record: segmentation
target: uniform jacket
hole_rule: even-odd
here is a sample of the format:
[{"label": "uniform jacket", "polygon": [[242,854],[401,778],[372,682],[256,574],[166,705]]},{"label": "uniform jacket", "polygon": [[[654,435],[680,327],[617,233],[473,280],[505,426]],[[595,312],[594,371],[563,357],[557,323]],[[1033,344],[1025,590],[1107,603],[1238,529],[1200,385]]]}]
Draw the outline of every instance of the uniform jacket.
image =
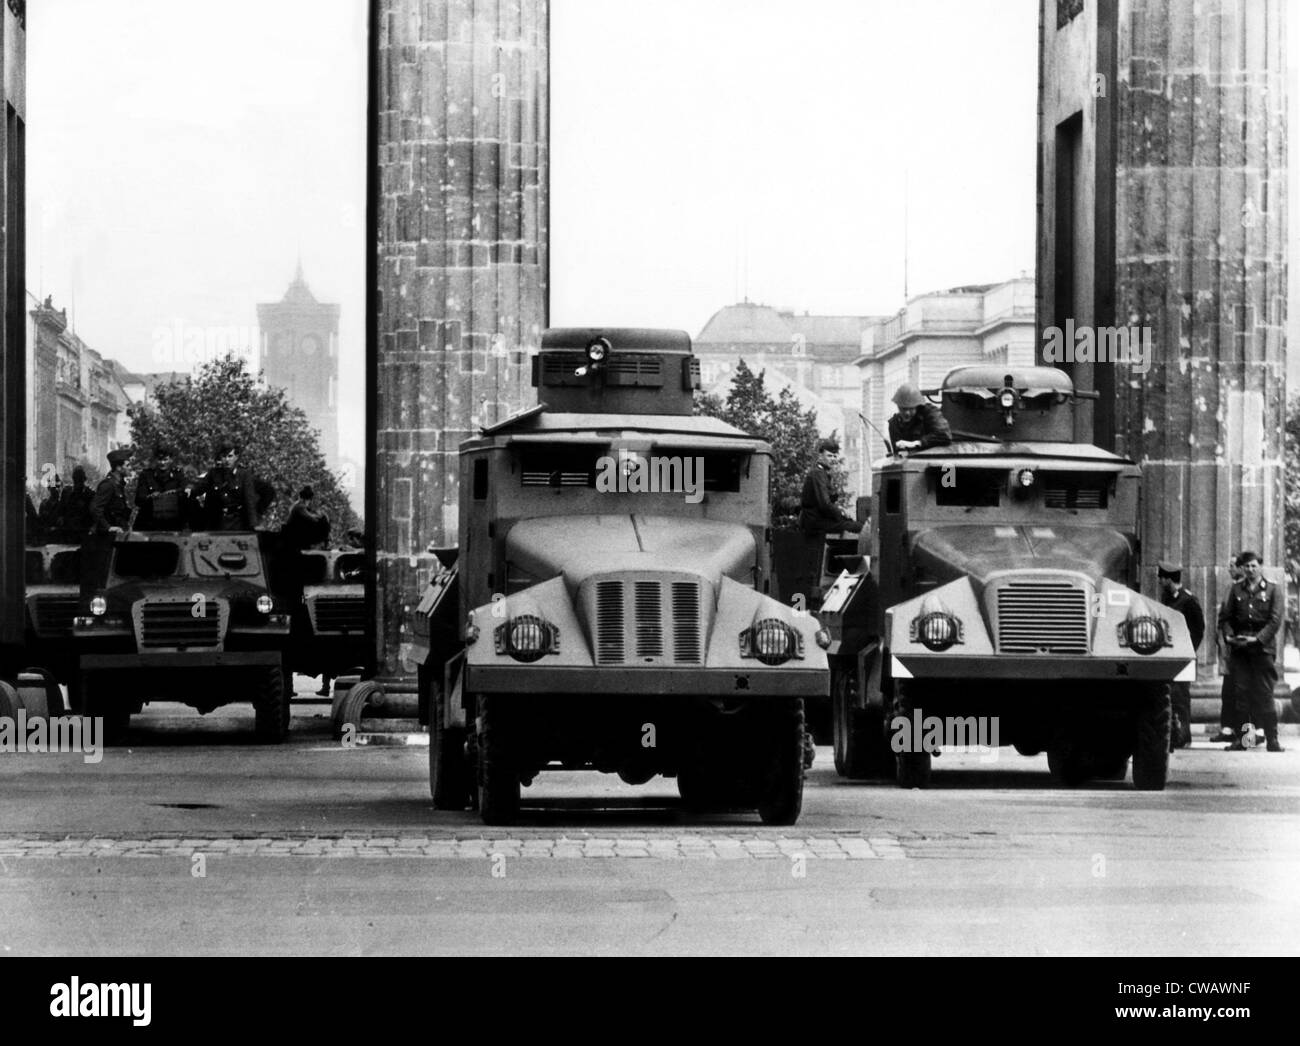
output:
[{"label": "uniform jacket", "polygon": [[1161,600],[1163,604],[1183,614],[1187,623],[1194,650],[1198,649],[1204,636],[1205,628],[1204,612],[1198,600],[1185,588],[1180,588],[1172,598],[1168,598],[1162,592]]},{"label": "uniform jacket", "polygon": [[888,425],[890,441],[896,447],[900,440],[919,441],[922,449],[934,446],[944,446],[951,443],[951,432],[947,421],[943,416],[939,408],[931,404],[926,403],[919,406],[909,422],[904,422],[900,414],[895,414],[889,420]]},{"label": "uniform jacket", "polygon": [[108,534],[112,527],[126,528],[130,524],[131,514],[124,491],[125,483],[110,474],[98,484],[90,506],[90,514],[95,534]]},{"label": "uniform jacket", "polygon": [[799,526],[808,535],[827,533],[845,529],[860,530],[858,523],[843,513],[833,499],[831,491],[831,478],[828,470],[818,463],[806,475],[802,492]]},{"label": "uniform jacket", "polygon": [[[138,526],[143,529],[151,528],[156,524],[164,524],[169,527],[181,528],[184,516],[184,498],[185,476],[181,469],[175,468],[165,471],[156,467],[143,470],[137,483],[134,500],[139,509]],[[174,505],[175,511],[171,514],[156,512],[160,505],[154,495],[175,493]]]},{"label": "uniform jacket", "polygon": [[1231,589],[1219,612],[1219,627],[1225,636],[1242,635],[1256,635],[1263,650],[1271,654],[1276,634],[1283,622],[1283,592],[1276,583],[1261,578],[1253,587],[1244,579],[1236,583]]},{"label": "uniform jacket", "polygon": [[252,471],[242,465],[231,469],[217,465],[199,479],[193,489],[195,497],[204,497],[200,523],[204,529],[253,530],[258,522],[258,495]]}]

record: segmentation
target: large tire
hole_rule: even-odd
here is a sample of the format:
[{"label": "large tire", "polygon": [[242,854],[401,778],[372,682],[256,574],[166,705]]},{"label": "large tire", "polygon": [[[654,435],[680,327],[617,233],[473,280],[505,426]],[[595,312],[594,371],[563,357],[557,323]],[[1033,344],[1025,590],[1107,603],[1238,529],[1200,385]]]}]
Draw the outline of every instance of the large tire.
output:
[{"label": "large tire", "polygon": [[1088,781],[1092,775],[1090,762],[1084,753],[1076,746],[1064,740],[1052,743],[1048,750],[1048,763],[1051,774],[1063,787],[1072,788],[1079,787]]},{"label": "large tire", "polygon": [[[931,754],[923,750],[914,752],[894,752],[895,778],[899,787],[924,789],[929,787],[931,778]],[[892,719],[899,716],[911,721],[913,714],[919,707],[908,683],[896,680]],[[913,738],[913,742],[919,742],[918,738]]]},{"label": "large tire", "polygon": [[1162,791],[1166,787],[1169,763],[1169,746],[1171,730],[1171,706],[1169,685],[1161,683],[1142,686],[1134,721],[1135,738],[1132,765],[1133,782],[1137,790],[1150,791]]},{"label": "large tire", "polygon": [[380,685],[372,680],[361,680],[350,688],[339,703],[333,724],[334,735],[336,739],[343,740],[346,727],[352,726],[353,740],[360,731],[360,726],[367,706],[371,699],[382,692]]},{"label": "large tire", "polygon": [[780,700],[770,709],[765,709],[766,743],[762,746],[768,753],[760,773],[759,815],[765,825],[788,826],[796,823],[800,814],[804,784],[803,742],[805,726],[804,702],[800,697],[790,700]]},{"label": "large tire", "polygon": [[[446,698],[441,686],[428,686],[429,730],[429,775],[431,795],[435,809],[463,811],[471,805],[472,781],[466,752],[467,730],[461,727],[449,728],[443,725]],[[426,686],[422,667],[421,672],[422,687]]]},{"label": "large tire", "polygon": [[131,709],[123,700],[115,698],[101,678],[90,673],[82,672],[80,678],[81,699],[84,717],[92,719],[102,719],[102,741],[105,746],[115,747],[125,745],[128,738]]},{"label": "large tire", "polygon": [[285,673],[282,665],[278,664],[262,669],[258,692],[254,700],[255,722],[255,735],[258,742],[266,744],[280,744],[286,740],[289,733],[292,687],[286,684]]},{"label": "large tire", "polygon": [[508,698],[498,695],[481,695],[478,700],[477,733],[477,758],[478,804],[483,823],[487,825],[509,825],[518,819],[521,785],[514,743]]},{"label": "large tire", "polygon": [[0,719],[16,721],[19,709],[23,707],[21,699],[16,689],[6,682],[0,679]]},{"label": "large tire", "polygon": [[854,708],[855,686],[853,675],[848,672],[837,670],[832,673],[832,694],[834,759],[836,771],[840,776],[854,780],[862,780],[886,775],[893,770],[892,753],[885,742],[880,712],[869,709]]}]

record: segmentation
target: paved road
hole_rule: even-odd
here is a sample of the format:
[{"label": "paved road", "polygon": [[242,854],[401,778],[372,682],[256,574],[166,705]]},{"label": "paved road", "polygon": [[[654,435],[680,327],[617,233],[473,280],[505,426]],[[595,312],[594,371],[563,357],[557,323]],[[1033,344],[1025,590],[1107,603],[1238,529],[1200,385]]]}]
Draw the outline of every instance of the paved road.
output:
[{"label": "paved road", "polygon": [[77,755],[0,755],[0,949],[9,954],[749,953],[850,954],[1293,954],[1300,949],[1300,739],[1291,736],[1288,752],[1228,754],[1204,744],[1176,754],[1171,786],[1163,793],[1135,793],[1128,784],[1104,783],[1073,791],[1054,788],[1043,759],[943,755],[927,793],[838,781],[825,748],[809,778],[803,819],[792,829],[764,829],[755,816],[696,817],[680,810],[671,781],[631,788],[608,776],[556,773],[526,792],[524,825],[485,830],[471,814],[436,813],[428,800],[425,748],[384,746],[338,747],[319,709],[297,708],[290,744],[268,748],[251,745],[251,721],[236,710],[203,719],[178,706],[157,706],[137,720],[132,744],[89,766]]}]

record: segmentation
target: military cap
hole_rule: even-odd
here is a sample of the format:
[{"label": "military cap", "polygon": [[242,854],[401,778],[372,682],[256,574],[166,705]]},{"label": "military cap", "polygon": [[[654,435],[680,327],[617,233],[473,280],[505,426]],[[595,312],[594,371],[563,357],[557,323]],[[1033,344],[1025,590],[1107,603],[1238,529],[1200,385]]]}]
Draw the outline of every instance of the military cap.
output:
[{"label": "military cap", "polygon": [[838,453],[840,448],[838,442],[833,439],[826,438],[819,441],[817,445],[817,449],[818,453],[827,452]]},{"label": "military cap", "polygon": [[121,465],[125,465],[130,459],[132,455],[132,450],[125,448],[119,448],[108,453],[107,458],[110,468],[115,468]]},{"label": "military cap", "polygon": [[898,387],[892,397],[892,401],[901,409],[920,407],[925,401],[918,387],[911,383],[904,383]]},{"label": "military cap", "polygon": [[1158,578],[1168,578],[1177,582],[1181,582],[1181,566],[1167,561],[1161,561],[1158,565]]}]

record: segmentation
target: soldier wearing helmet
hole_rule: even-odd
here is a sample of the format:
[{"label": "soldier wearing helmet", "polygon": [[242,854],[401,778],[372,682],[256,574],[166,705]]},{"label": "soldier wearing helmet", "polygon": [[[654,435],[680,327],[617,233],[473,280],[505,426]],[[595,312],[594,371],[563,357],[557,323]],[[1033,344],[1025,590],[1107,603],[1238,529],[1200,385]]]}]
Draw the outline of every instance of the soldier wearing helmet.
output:
[{"label": "soldier wearing helmet", "polygon": [[896,452],[923,449],[934,446],[945,446],[951,442],[951,433],[947,422],[937,406],[927,402],[916,385],[904,382],[895,392],[892,398],[899,411],[889,419],[888,427],[890,440]]}]

